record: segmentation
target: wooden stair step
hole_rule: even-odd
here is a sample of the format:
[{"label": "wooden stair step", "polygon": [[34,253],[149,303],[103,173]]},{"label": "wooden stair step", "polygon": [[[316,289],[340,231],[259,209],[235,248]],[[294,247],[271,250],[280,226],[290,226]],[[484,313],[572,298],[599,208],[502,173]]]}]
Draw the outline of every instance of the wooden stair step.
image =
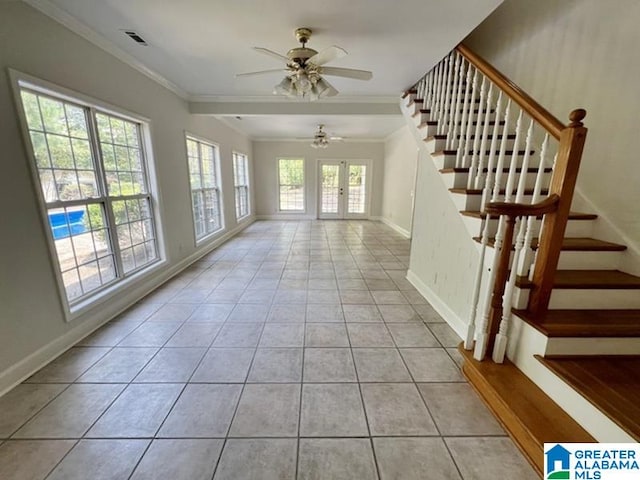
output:
[{"label": "wooden stair step", "polygon": [[[569,212],[569,220],[593,220],[597,219],[597,214],[592,214],[576,212]],[[486,214],[485,212],[466,210],[460,211],[461,215],[475,218],[486,219]],[[542,218],[541,216],[537,218]]]},{"label": "wooden stair step", "polygon": [[411,95],[415,95],[418,93],[417,89],[408,89],[410,90],[406,90],[401,97],[403,99]]},{"label": "wooden stair step", "polygon": [[[438,126],[438,122],[429,120],[429,121],[422,122],[417,128],[421,128],[425,126]],[[488,122],[487,123],[488,126],[495,126],[496,122],[492,120]],[[499,127],[500,126],[504,126],[505,122],[506,121],[502,120],[498,122]],[[471,125],[477,125],[478,123],[477,121],[473,121]],[[484,125],[486,123],[482,121],[481,120],[480,125]],[[462,123],[458,122],[458,126]]]},{"label": "wooden stair step", "polygon": [[[624,245],[614,243],[586,237],[564,237],[561,251],[593,251],[608,252],[623,251],[628,248]],[[531,246],[532,249],[537,249],[538,245],[538,238],[533,238]],[[489,238],[487,245],[492,248],[495,246],[495,238]],[[480,237],[474,237],[477,243],[481,241]]]},{"label": "wooden stair step", "polygon": [[[450,188],[449,191],[456,194],[477,195],[482,195],[483,189],[454,188]],[[533,195],[533,189],[525,189],[524,195]],[[539,193],[544,196],[548,195],[548,189],[544,189]],[[499,195],[504,195],[506,191],[504,188],[499,191]],[[512,195],[516,195],[517,192],[514,190]]]},{"label": "wooden stair step", "polygon": [[540,362],[548,368],[637,441],[640,441],[640,404],[638,400],[640,396],[640,356],[591,356],[551,357],[544,358],[536,356]]},{"label": "wooden stair step", "polygon": [[[413,113],[411,117],[416,117],[421,114],[430,114],[432,110],[428,109],[423,109],[421,108]],[[476,115],[480,113],[484,113],[482,114],[488,113],[486,109],[479,110],[481,109],[475,109],[472,111],[467,110],[468,113],[472,113]],[[421,101],[419,102],[415,102],[415,101],[408,104],[407,107],[411,107],[414,103],[420,103],[421,105]],[[496,110],[492,109],[488,112],[493,114]],[[460,108],[460,112],[461,112],[465,109]],[[447,110],[448,113],[451,110]]]},{"label": "wooden stair step", "polygon": [[[451,168],[444,168],[439,170],[440,174],[463,173],[469,173],[470,168],[456,167]],[[537,174],[538,169],[536,168],[528,168],[527,173]],[[553,170],[549,167],[544,169],[544,173],[551,173]],[[502,168],[502,173],[509,173],[509,168],[507,167]],[[516,173],[522,173],[522,168],[515,168]],[[489,169],[485,167],[482,171],[487,174]],[[495,166],[492,170],[494,174],[497,172],[497,168]]]},{"label": "wooden stair step", "polygon": [[539,316],[526,310],[512,309],[513,313],[548,337],[581,337],[585,338],[596,337],[640,337],[640,310],[549,310]]},{"label": "wooden stair step", "polygon": [[[435,134],[437,135],[432,135],[423,139],[427,142],[435,140],[447,140],[447,134]],[[515,140],[516,136],[515,134],[510,134],[506,136],[508,140]],[[475,140],[475,133],[469,137],[469,140]],[[493,135],[488,135],[487,137],[488,141],[493,139]],[[502,140],[503,136],[501,133],[497,137],[498,140]],[[463,135],[458,135],[457,138],[460,139]]]},{"label": "wooden stair step", "polygon": [[[452,155],[457,155],[457,150],[441,150],[435,152],[431,154],[433,156]],[[524,156],[527,150],[518,150],[517,153],[518,156]],[[506,150],[504,155],[512,156],[514,152],[513,150]],[[474,150],[469,150],[468,152],[469,156],[474,154]],[[485,153],[486,157],[490,155],[490,152],[488,149]],[[531,150],[529,155],[534,155],[536,151]],[[500,154],[500,152],[496,150],[496,154]],[[479,153],[481,152],[476,152]]]},{"label": "wooden stair step", "polygon": [[458,347],[464,358],[463,372],[492,412],[497,417],[528,460],[542,477],[543,467],[543,447],[545,442],[573,442],[590,443],[596,440],[514,365],[506,359],[504,365],[489,361],[479,362],[473,358],[473,353]]},{"label": "wooden stair step", "polygon": [[[640,290],[640,277],[616,270],[559,270],[555,272],[553,289],[607,289],[630,290]],[[518,277],[516,281],[516,286],[523,289],[528,289],[532,288],[532,283],[528,278]]]}]

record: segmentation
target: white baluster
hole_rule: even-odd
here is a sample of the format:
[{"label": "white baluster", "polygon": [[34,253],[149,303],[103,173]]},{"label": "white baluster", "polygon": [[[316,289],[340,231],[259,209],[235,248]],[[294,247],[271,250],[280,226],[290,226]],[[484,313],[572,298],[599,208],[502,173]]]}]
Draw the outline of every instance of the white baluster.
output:
[{"label": "white baluster", "polygon": [[451,54],[447,58],[446,72],[444,86],[444,91],[443,100],[439,114],[438,121],[438,134],[446,133],[446,123],[448,116],[452,80],[453,76],[454,64]]},{"label": "white baluster", "polygon": [[484,211],[485,204],[488,201],[496,174],[498,173],[495,166],[498,137],[499,137],[500,124],[499,120],[502,115],[502,110],[503,94],[500,90],[496,104],[496,111],[495,116],[496,120],[492,132],[492,137],[490,145],[490,151],[487,168],[487,174],[482,188],[481,211]]},{"label": "white baluster", "polygon": [[[508,339],[508,329],[511,316],[512,301],[517,275],[517,269],[515,268],[518,262],[518,258],[523,248],[524,242],[526,223],[523,219],[517,219],[515,228],[518,232],[509,279],[505,289],[502,301],[502,314],[498,332],[495,339],[492,357],[493,361],[497,363],[503,363],[505,356]],[[511,245],[505,245],[504,248],[511,248]]]},{"label": "white baluster", "polygon": [[513,195],[514,186],[517,173],[517,167],[519,148],[523,115],[523,111],[521,109],[516,124],[516,137],[514,143],[513,150],[505,189],[504,202],[510,202]]},{"label": "white baluster", "polygon": [[492,201],[498,201],[502,178],[504,172],[504,168],[507,148],[510,123],[511,108],[512,102],[509,98],[505,110],[504,125],[500,147],[500,151],[496,168],[496,172],[492,195]]},{"label": "white baluster", "polygon": [[464,166],[464,158],[465,158],[470,131],[471,119],[474,116],[469,111],[469,109],[473,109],[475,98],[475,89],[478,77],[478,71],[470,63],[467,74],[465,90],[465,97],[463,107],[462,118],[460,128],[460,138],[458,141],[458,146],[456,160],[456,167],[460,168]]},{"label": "white baluster", "polygon": [[[476,123],[471,156],[471,163],[469,168],[467,186],[470,189],[475,187],[475,177],[477,174],[477,167],[479,151],[482,122],[481,120],[482,116],[482,109],[485,103],[487,83],[487,78],[483,76],[480,92],[480,102],[478,106],[478,113],[476,116]],[[473,111],[474,106],[470,107]]]},{"label": "white baluster", "polygon": [[464,85],[465,69],[465,62],[463,57],[458,54],[457,59],[457,66],[455,76],[456,86],[455,84],[454,96],[451,103],[453,112],[450,115],[450,124],[447,133],[447,138],[445,144],[447,149],[453,149],[455,144],[455,137],[457,130],[458,123],[460,119],[460,106],[462,98],[462,89]]},{"label": "white baluster", "polygon": [[[537,219],[533,216],[529,216],[527,220],[527,228],[524,243],[525,247],[518,267],[518,272],[520,276],[527,276],[530,267],[532,263],[534,252],[532,244],[534,226]],[[532,204],[538,203],[540,201],[545,173],[546,159],[546,154],[550,135],[546,133],[541,145],[540,158],[535,184],[533,189]]]},{"label": "white baluster", "polygon": [[[478,164],[476,177],[474,181],[474,188],[478,189],[482,189],[486,178],[486,175],[484,171],[484,159],[486,155],[487,144],[487,140],[489,132],[489,126],[493,97],[493,83],[490,83],[489,89],[486,100],[486,111],[484,115],[484,124],[482,130],[481,140],[479,150]],[[483,109],[482,105],[479,109]]]},{"label": "white baluster", "polygon": [[442,94],[443,90],[443,76],[445,60],[444,59],[438,64],[437,68],[435,82],[435,88],[434,105],[433,109],[430,114],[430,120],[436,121],[439,114],[440,107]]},{"label": "white baluster", "polygon": [[525,143],[525,150],[521,167],[515,202],[518,203],[523,203],[526,190],[526,186],[527,174],[529,169],[530,153],[533,133],[534,121],[530,119],[529,129],[528,127]]}]

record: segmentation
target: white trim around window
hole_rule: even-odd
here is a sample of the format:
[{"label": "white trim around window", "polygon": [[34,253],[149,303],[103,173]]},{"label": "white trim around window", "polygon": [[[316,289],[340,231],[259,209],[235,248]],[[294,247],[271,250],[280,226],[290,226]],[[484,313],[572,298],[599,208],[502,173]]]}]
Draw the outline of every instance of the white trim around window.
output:
[{"label": "white trim around window", "polygon": [[234,180],[234,191],[236,216],[236,220],[239,221],[247,218],[250,214],[250,184],[248,158],[245,154],[234,151],[232,152]]},{"label": "white trim around window", "polygon": [[199,246],[224,229],[223,201],[221,188],[220,161],[219,146],[208,140],[186,132],[185,136],[189,174],[189,180],[194,227],[195,245]]},{"label": "white trim around window", "polygon": [[73,320],[138,279],[147,275],[166,262],[157,202],[158,191],[154,168],[148,120],[81,94],[36,78],[11,70],[10,75],[19,121],[21,125],[44,230],[49,246],[52,269],[56,278],[66,319]]}]

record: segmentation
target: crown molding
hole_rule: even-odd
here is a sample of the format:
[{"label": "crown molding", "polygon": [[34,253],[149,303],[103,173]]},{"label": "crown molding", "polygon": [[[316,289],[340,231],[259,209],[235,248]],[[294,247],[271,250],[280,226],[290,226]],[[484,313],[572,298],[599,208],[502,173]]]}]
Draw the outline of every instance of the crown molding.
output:
[{"label": "crown molding", "polygon": [[25,3],[61,24],[67,28],[118,59],[146,76],[157,83],[166,88],[184,100],[189,101],[189,94],[181,88],[160,74],[149,68],[134,57],[117,46],[112,42],[94,31],[76,18],[48,0],[21,0]]},{"label": "crown molding", "polygon": [[[283,142],[302,143],[309,143],[313,141],[312,136],[306,139],[302,139],[297,137],[251,137],[251,140],[255,142],[274,142],[279,143]],[[340,140],[329,141],[329,146],[344,143],[383,143],[384,139],[380,137],[360,138],[350,137],[352,138],[344,138]]]},{"label": "crown molding", "polygon": [[319,100],[311,102],[310,100],[298,98],[290,99],[277,95],[232,96],[218,95],[210,95],[203,94],[199,95],[189,95],[188,101],[194,103],[279,103],[288,105],[293,104],[329,104],[352,103],[381,104],[398,104],[398,96],[380,95],[365,95],[361,96],[345,95],[339,95],[335,97],[325,97]]}]

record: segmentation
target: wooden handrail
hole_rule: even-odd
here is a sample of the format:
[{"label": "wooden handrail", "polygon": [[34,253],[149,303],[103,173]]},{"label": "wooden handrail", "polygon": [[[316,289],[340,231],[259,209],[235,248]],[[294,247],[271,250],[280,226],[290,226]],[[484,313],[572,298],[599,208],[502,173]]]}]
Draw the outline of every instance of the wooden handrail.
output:
[{"label": "wooden handrail", "polygon": [[479,56],[463,44],[459,44],[455,49],[479,70],[510,97],[538,123],[557,139],[560,139],[562,131],[566,128],[564,124],[505,76]]},{"label": "wooden handrail", "polygon": [[489,202],[485,207],[485,212],[489,215],[494,216],[507,215],[505,216],[515,217],[538,216],[550,213],[556,210],[560,197],[556,194],[552,194],[541,202],[534,204],[525,204],[505,202]]}]

